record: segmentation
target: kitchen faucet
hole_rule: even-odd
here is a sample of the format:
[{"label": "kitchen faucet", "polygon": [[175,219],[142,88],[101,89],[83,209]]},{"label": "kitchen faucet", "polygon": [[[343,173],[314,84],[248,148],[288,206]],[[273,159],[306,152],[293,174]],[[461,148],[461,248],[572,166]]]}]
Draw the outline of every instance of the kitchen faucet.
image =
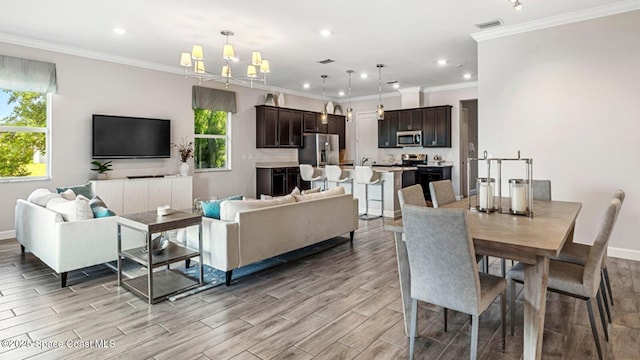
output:
[{"label": "kitchen faucet", "polygon": [[363,167],[366,163],[367,161],[368,163],[369,159],[365,157],[364,156],[361,160],[361,164]]}]

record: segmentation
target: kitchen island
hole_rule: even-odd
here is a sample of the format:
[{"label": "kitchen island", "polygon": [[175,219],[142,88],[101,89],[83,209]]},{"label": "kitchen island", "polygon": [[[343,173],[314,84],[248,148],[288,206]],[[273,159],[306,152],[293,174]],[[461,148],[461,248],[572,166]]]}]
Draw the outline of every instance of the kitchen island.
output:
[{"label": "kitchen island", "polygon": [[[397,191],[403,187],[403,173],[408,172],[415,173],[418,167],[404,166],[374,166],[373,170],[379,173],[383,182],[384,202],[383,217],[398,218],[402,215],[397,195]],[[353,182],[353,188],[348,184],[342,184],[345,188],[346,192],[351,193],[359,199],[359,213],[365,213],[365,185],[355,183],[355,168],[352,166],[340,166],[343,170],[343,178],[346,174]],[[380,201],[372,201],[372,199],[380,199],[380,186],[369,186],[369,213],[373,216],[380,215]],[[324,187],[324,181],[316,181],[312,183],[312,187]],[[318,170],[325,176],[324,168],[319,166]],[[335,183],[328,183],[329,188],[336,187]]]}]

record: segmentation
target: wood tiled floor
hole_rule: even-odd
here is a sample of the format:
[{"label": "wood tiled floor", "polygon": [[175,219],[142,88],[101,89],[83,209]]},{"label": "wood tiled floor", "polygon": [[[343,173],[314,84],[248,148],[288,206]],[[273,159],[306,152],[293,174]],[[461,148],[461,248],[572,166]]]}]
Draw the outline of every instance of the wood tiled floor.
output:
[{"label": "wood tiled floor", "polygon": [[[0,340],[33,341],[39,346],[12,348],[1,342],[0,359],[113,359],[406,359],[408,340],[404,335],[396,260],[392,233],[383,232],[380,219],[361,223],[352,248],[347,243],[316,255],[235,281],[231,287],[219,287],[172,302],[165,302],[150,306],[129,292],[116,286],[116,274],[104,265],[69,273],[69,287],[60,290],[57,276],[30,253],[22,255],[15,239],[0,242]],[[615,299],[609,343],[602,341],[608,359],[640,359],[640,263],[610,258],[609,265]],[[545,359],[597,359],[583,302],[554,294],[548,294],[543,350]],[[470,328],[467,314],[450,313],[448,333],[443,332],[442,308],[421,303],[416,359],[468,359]],[[507,351],[500,352],[499,309],[496,302],[480,320],[479,352],[482,359],[520,359],[522,347],[522,302],[517,302],[516,336],[507,336]],[[86,347],[94,340],[105,340],[101,347]],[[493,258],[492,273],[499,273],[499,262]],[[62,348],[51,348],[47,343],[62,342]]]}]

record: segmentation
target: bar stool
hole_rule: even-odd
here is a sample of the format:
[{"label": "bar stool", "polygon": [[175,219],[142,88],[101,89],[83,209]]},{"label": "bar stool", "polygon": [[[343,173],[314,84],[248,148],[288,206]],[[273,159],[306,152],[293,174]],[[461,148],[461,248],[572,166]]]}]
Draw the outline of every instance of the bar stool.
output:
[{"label": "bar stool", "polygon": [[342,178],[343,171],[339,166],[335,165],[325,165],[326,183],[332,182],[336,184],[336,187],[342,184],[349,183],[351,187],[351,193],[353,193],[353,180],[347,175],[346,177]]},{"label": "bar stool", "polygon": [[321,174],[317,175],[316,176],[316,171],[311,164],[301,164],[299,165],[300,171],[300,175],[302,179],[302,180],[310,182],[317,181],[322,181],[323,183],[322,190],[326,189],[326,180]]},{"label": "bar stool", "polygon": [[373,218],[368,215],[368,207],[369,201],[368,190],[370,185],[380,185],[380,192],[381,196],[380,199],[370,199],[373,201],[380,201],[381,205],[381,213],[379,217],[383,217],[384,205],[384,193],[383,180],[381,178],[379,173],[375,173],[371,167],[367,166],[355,166],[356,183],[360,184],[365,185],[365,213],[360,216],[364,220],[369,220]]}]

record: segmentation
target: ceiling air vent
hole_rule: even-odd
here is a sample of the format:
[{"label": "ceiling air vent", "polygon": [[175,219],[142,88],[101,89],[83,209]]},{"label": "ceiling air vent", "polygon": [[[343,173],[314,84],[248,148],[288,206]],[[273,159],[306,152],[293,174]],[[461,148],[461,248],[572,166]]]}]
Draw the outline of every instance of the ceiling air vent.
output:
[{"label": "ceiling air vent", "polygon": [[497,19],[495,20],[483,23],[478,24],[474,25],[478,28],[483,30],[486,29],[494,27],[500,26],[503,24],[501,20],[499,19]]},{"label": "ceiling air vent", "polygon": [[327,58],[327,59],[317,61],[317,63],[324,64],[329,64],[335,62],[335,60]]}]

